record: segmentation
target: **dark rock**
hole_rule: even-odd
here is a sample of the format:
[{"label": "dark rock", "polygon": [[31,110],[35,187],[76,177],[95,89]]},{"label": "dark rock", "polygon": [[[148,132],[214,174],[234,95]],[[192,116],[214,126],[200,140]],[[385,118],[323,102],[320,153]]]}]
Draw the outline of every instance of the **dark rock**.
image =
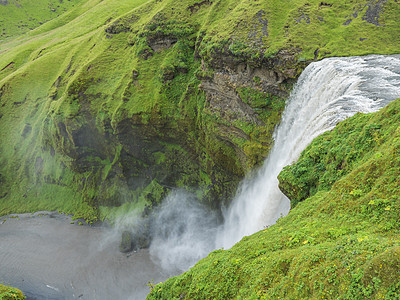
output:
[{"label": "dark rock", "polygon": [[118,21],[117,21],[113,23],[105,29],[105,32],[111,34],[117,34],[123,32],[127,32],[129,31],[129,27],[128,27],[123,24],[122,24]]},{"label": "dark rock", "polygon": [[314,60],[317,60],[319,52],[319,49],[316,49],[314,52]]},{"label": "dark rock", "polygon": [[268,31],[268,21],[266,17],[265,16],[265,11],[261,10],[257,12],[254,22],[255,22],[254,27],[254,29],[250,31],[249,36],[250,39],[255,39],[259,34],[261,31],[261,35],[260,38],[258,42],[262,44],[262,37],[267,37],[269,36]]},{"label": "dark rock", "polygon": [[25,138],[26,137],[29,135],[32,129],[31,125],[30,124],[26,124],[21,135]]},{"label": "dark rock", "polygon": [[121,243],[120,241],[119,249],[122,253],[126,253],[132,251],[133,248],[132,243],[132,236],[130,232],[128,231],[123,231],[121,238]]},{"label": "dark rock", "polygon": [[210,5],[213,3],[209,0],[206,0],[199,3],[196,3],[188,7],[188,8],[191,12],[191,14],[195,13],[204,5]]},{"label": "dark rock", "polygon": [[346,25],[345,26],[349,25],[352,21],[352,19],[349,19],[345,21],[342,25]]},{"label": "dark rock", "polygon": [[2,69],[0,71],[3,71],[8,68],[13,66],[15,63],[13,62],[11,62]]},{"label": "dark rock", "polygon": [[267,32],[268,26],[268,21],[266,17],[265,19],[265,12],[262,10],[258,12],[256,16],[257,16],[258,21],[261,26],[261,32],[263,36],[268,37],[268,30]]},{"label": "dark rock", "polygon": [[164,82],[174,79],[175,75],[175,73],[173,69],[169,69],[165,71],[162,76]]},{"label": "dark rock", "polygon": [[349,18],[342,24],[345,25],[349,25],[352,21],[353,19],[359,17],[357,16],[367,8],[366,12],[362,18],[362,20],[367,22],[368,23],[373,24],[377,26],[386,26],[379,23],[380,13],[382,12],[384,3],[387,1],[385,0],[378,0],[375,4],[375,1],[371,1],[363,6],[360,5],[358,8],[354,8],[355,12],[345,18]]},{"label": "dark rock", "polygon": [[302,19],[303,20],[308,24],[310,23],[310,19],[309,16],[305,15],[303,11],[302,14],[298,19],[295,19],[296,22],[301,23]]},{"label": "dark rock", "polygon": [[177,42],[177,39],[175,38],[162,38],[160,39],[153,39],[149,40],[149,44],[152,49],[157,52],[160,51],[168,49]]},{"label": "dark rock", "polygon": [[382,26],[379,22],[380,14],[383,8],[383,4],[387,1],[383,0],[381,0],[376,3],[373,1],[367,4],[368,8],[365,14],[362,18],[362,20],[366,21],[368,23],[373,24],[377,26]]}]

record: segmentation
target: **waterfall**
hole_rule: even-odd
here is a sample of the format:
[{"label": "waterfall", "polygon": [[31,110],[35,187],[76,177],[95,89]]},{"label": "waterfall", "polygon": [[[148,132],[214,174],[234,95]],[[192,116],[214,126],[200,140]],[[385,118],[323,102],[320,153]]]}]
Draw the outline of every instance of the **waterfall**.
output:
[{"label": "waterfall", "polygon": [[[333,128],[337,123],[359,112],[366,113],[375,112],[400,96],[400,55],[385,56],[372,55],[363,57],[331,58],[311,63],[302,73],[289,98],[280,124],[274,132],[274,144],[268,157],[261,168],[255,174],[243,180],[230,206],[223,212],[224,222],[219,227],[206,210],[198,205],[194,206],[188,196],[183,193],[176,193],[166,200],[168,205],[162,205],[161,210],[154,216],[157,232],[153,233],[154,241],[150,248],[150,254],[163,266],[174,267],[183,272],[211,251],[220,248],[230,248],[243,237],[273,224],[281,217],[289,212],[290,202],[279,190],[277,177],[283,167],[296,161],[300,154],[313,139],[322,133]],[[179,221],[166,222],[166,216],[175,215],[174,209],[178,211]],[[164,232],[162,224],[168,224],[168,235]],[[201,217],[192,218],[202,210]]]},{"label": "waterfall", "polygon": [[229,248],[243,237],[275,223],[278,218],[287,214],[290,208],[290,202],[279,190],[277,177],[283,167],[296,161],[301,153],[312,140],[325,131],[330,130],[338,123],[358,112],[367,113],[375,112],[387,105],[391,101],[400,97],[400,55],[386,56],[371,55],[363,57],[331,58],[312,63],[303,71],[288,100],[280,124],[274,134],[274,145],[264,164],[255,177],[243,181],[238,190],[237,195],[229,208],[224,214],[225,223],[219,231],[217,237],[217,247]]},{"label": "waterfall", "polygon": [[[242,182],[230,207],[223,212],[225,222],[219,225],[217,216],[202,206],[195,197],[184,191],[173,191],[146,220],[137,220],[139,214],[125,215],[114,228],[71,226],[69,218],[58,213],[43,213],[20,215],[21,219],[0,217],[0,235],[2,239],[0,250],[0,277],[8,282],[29,292],[28,296],[35,298],[74,299],[85,297],[108,299],[112,297],[120,299],[141,299],[149,292],[145,284],[154,278],[157,282],[185,271],[211,251],[222,247],[229,248],[243,237],[275,223],[278,218],[287,214],[290,208],[290,202],[278,189],[277,176],[284,166],[294,162],[309,143],[320,134],[331,129],[339,122],[359,112],[367,113],[375,112],[400,96],[400,55],[384,56],[373,55],[363,57],[331,58],[310,64],[301,75],[288,100],[281,122],[274,132],[274,146],[262,167],[254,174]],[[136,225],[143,221],[153,238],[149,251],[143,250],[126,255],[118,252],[118,226]]]}]

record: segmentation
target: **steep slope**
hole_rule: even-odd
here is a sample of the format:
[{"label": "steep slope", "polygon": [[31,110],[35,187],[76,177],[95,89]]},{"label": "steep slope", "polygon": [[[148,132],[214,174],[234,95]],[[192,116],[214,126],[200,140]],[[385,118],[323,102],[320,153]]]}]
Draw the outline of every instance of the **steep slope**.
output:
[{"label": "steep slope", "polygon": [[[286,217],[279,220],[276,224],[242,240],[231,249],[214,251],[189,271],[154,287],[148,298],[153,299],[260,299],[397,299],[400,295],[400,242],[399,238],[400,194],[399,184],[400,168],[400,98],[376,114],[360,114],[340,123],[335,129],[320,136],[305,150],[297,163],[285,169],[280,176],[280,182],[289,196],[310,195],[302,198]],[[318,190],[308,181],[310,170],[320,170],[322,163],[327,171],[322,177],[317,171],[316,177],[320,184]],[[296,193],[307,189],[307,193]],[[323,181],[330,183],[322,186]],[[344,167],[337,168],[338,164]]]},{"label": "steep slope", "polygon": [[20,34],[33,29],[48,21],[61,15],[82,2],[81,0],[70,0],[66,1],[60,0],[39,0],[35,1],[23,0],[2,0],[0,3],[0,38],[4,39],[12,36],[16,36]]},{"label": "steep slope", "polygon": [[390,54],[398,51],[400,29],[396,21],[400,11],[400,4],[392,1],[332,1],[328,3],[318,1],[294,0],[285,2],[238,0],[221,1],[171,0],[134,0],[113,1],[88,0],[64,14],[21,36],[0,43],[0,180],[1,214],[39,210],[61,210],[95,221],[99,216],[99,207],[105,216],[110,213],[110,207],[124,205],[123,209],[133,207],[146,212],[161,201],[172,187],[185,187],[194,191],[212,208],[229,201],[239,180],[266,156],[271,145],[273,128],[279,121],[285,98],[301,70],[312,60],[335,55]]}]

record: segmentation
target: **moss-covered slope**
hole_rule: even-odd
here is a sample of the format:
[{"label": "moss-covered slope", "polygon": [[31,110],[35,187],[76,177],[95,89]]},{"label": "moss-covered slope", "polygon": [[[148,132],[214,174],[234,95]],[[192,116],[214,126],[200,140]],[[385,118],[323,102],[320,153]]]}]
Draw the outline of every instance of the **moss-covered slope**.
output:
[{"label": "moss-covered slope", "polygon": [[20,34],[33,29],[48,21],[61,15],[73,7],[83,2],[82,0],[37,0],[33,1],[25,0],[0,0],[0,39],[4,39],[12,36],[16,36]]},{"label": "moss-covered slope", "polygon": [[21,291],[15,288],[10,287],[0,284],[0,299],[3,300],[21,300],[26,299],[26,298]]},{"label": "moss-covered slope", "polygon": [[[351,194],[355,197],[359,197],[369,193],[376,180],[382,175],[387,179],[391,177],[390,181],[397,180],[396,175],[390,173],[399,159],[399,154],[397,146],[392,144],[392,138],[397,143],[396,136],[400,120],[396,110],[393,109],[372,117],[368,115],[358,113],[349,121],[344,121],[339,124],[334,131],[320,136],[304,151],[296,164],[285,167],[279,176],[280,188],[290,199],[293,207],[300,201],[314,195],[319,191],[328,191],[336,181],[353,171],[355,167],[365,164],[358,176],[359,180],[363,181],[364,176],[368,177],[369,184],[360,189],[351,190]],[[381,173],[375,173],[376,164],[382,164],[379,169]],[[375,162],[370,165],[370,161]]]},{"label": "moss-covered slope", "polygon": [[[297,164],[285,169],[280,175],[281,185],[291,187],[286,190],[306,189],[305,184],[311,172],[295,173],[306,165],[313,170],[323,163],[329,175],[329,180],[317,172],[321,188],[315,194],[315,185],[309,184],[312,196],[296,204],[287,217],[281,219],[274,225],[244,239],[229,250],[216,250],[187,272],[154,287],[148,299],[343,299],[398,299],[400,295],[400,147],[400,98],[379,112],[372,114],[359,114],[341,123],[333,130],[316,139],[303,153]],[[345,164],[346,168],[335,168],[339,165]],[[325,179],[329,183],[321,187]],[[354,153],[348,157],[339,157]]]},{"label": "moss-covered slope", "polygon": [[[158,203],[171,188],[183,186],[198,192],[199,197],[215,208],[229,199],[243,175],[265,158],[271,146],[273,128],[279,121],[285,98],[301,70],[312,60],[335,55],[390,54],[398,51],[400,31],[397,21],[400,5],[393,1],[332,1],[328,3],[312,0],[270,1],[128,0],[86,0],[58,17],[20,36],[0,41],[0,214],[38,210],[60,210],[93,220],[99,217],[99,207],[132,206],[146,211]],[[1,9],[12,9],[11,1]],[[111,213],[106,207],[103,214]]]}]

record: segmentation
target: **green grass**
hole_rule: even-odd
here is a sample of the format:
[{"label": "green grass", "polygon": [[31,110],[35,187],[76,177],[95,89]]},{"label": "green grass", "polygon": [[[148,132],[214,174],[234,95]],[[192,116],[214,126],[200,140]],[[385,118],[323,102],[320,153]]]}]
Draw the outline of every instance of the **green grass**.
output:
[{"label": "green grass", "polygon": [[[387,166],[386,177],[390,174],[393,165],[398,162],[396,150],[398,146],[398,125],[400,120],[396,108],[386,109],[386,113],[371,115],[358,113],[351,120],[340,123],[333,132],[328,132],[316,138],[311,145],[307,147],[296,164],[285,167],[279,176],[281,190],[291,199],[293,207],[299,202],[315,194],[319,191],[326,191],[331,189],[332,185],[344,176],[350,173],[357,166],[363,166],[363,171],[358,174],[361,180],[366,175],[371,182],[374,174],[377,178],[383,174],[375,172],[375,164],[385,164],[380,168],[383,172]],[[353,191],[355,197],[365,195],[371,188],[370,184],[364,187]],[[390,180],[396,180],[395,173]]]},{"label": "green grass", "polygon": [[4,39],[21,34],[34,29],[44,23],[58,17],[76,6],[80,5],[84,1],[80,0],[59,1],[53,0],[40,0],[36,1],[18,0],[12,0],[8,1],[4,1],[0,6],[0,38]]},{"label": "green grass", "polygon": [[26,299],[26,298],[21,291],[15,288],[10,287],[0,284],[0,299],[3,300],[21,300]]},{"label": "green grass", "polygon": [[[300,167],[306,162],[315,166],[322,162],[326,167],[326,173],[317,173],[316,177],[322,180],[321,174],[334,178],[329,186],[325,186],[299,202],[286,217],[282,218],[274,225],[243,239],[229,250],[215,250],[187,272],[155,286],[147,299],[372,299],[398,299],[400,295],[400,219],[400,191],[399,187],[400,169],[399,151],[400,147],[400,133],[398,126],[400,119],[400,98],[377,113],[364,115],[360,114],[340,123],[335,129],[316,139],[303,153],[298,163],[284,170],[280,177],[284,185],[287,176],[283,175]],[[336,168],[338,156],[356,152],[358,155],[344,172]],[[298,182],[291,182],[293,189],[303,187],[302,178],[309,178],[306,172],[297,176]],[[319,156],[313,163],[308,160],[318,150]],[[376,125],[370,137],[372,124],[379,124],[379,131]],[[342,151],[336,151],[337,147],[342,147]]]}]

